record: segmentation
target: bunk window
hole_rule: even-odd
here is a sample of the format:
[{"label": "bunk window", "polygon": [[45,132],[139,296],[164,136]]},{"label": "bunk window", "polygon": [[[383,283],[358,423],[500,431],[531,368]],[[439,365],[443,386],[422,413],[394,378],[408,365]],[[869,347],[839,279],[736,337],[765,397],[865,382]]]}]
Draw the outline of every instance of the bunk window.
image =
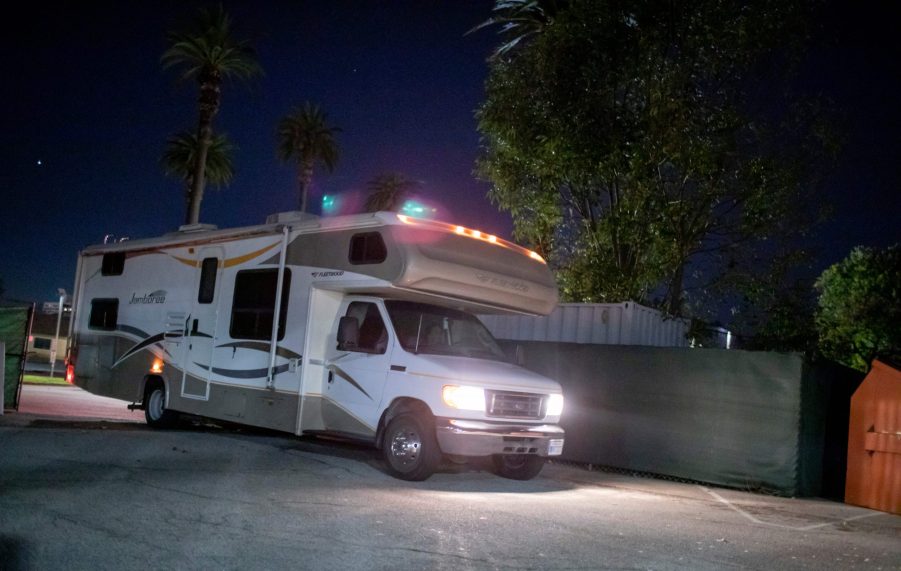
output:
[{"label": "bunk window", "polygon": [[212,303],[214,297],[217,273],[219,262],[218,258],[213,257],[204,258],[201,264],[201,272],[198,296],[198,303],[205,304]]},{"label": "bunk window", "polygon": [[89,318],[89,328],[93,329],[108,330],[116,330],[118,311],[118,299],[109,299],[99,298],[91,300],[91,310]]},{"label": "bunk window", "polygon": [[384,262],[388,254],[384,240],[379,232],[355,233],[350,239],[349,260],[351,264],[372,264]]},{"label": "bunk window", "polygon": [[[248,339],[267,340],[271,338],[274,315],[278,269],[267,269],[265,270],[251,270],[239,271],[236,276],[229,334],[233,339]],[[284,338],[290,285],[290,270],[286,268],[284,272],[277,340]]]},{"label": "bunk window", "polygon": [[102,258],[101,275],[108,276],[120,275],[123,273],[125,260],[125,252],[105,253]]}]

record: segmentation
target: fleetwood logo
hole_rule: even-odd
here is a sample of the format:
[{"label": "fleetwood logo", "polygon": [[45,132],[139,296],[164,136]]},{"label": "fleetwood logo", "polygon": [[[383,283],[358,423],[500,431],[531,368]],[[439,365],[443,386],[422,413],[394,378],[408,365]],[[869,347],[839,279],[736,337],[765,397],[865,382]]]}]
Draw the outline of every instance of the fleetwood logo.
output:
[{"label": "fleetwood logo", "polygon": [[165,303],[167,292],[164,290],[157,290],[152,292],[144,294],[143,296],[138,296],[134,292],[128,304],[161,304]]},{"label": "fleetwood logo", "polygon": [[483,283],[490,284],[495,286],[522,292],[526,292],[530,289],[524,282],[517,280],[511,280],[482,273],[476,273],[476,278]]}]

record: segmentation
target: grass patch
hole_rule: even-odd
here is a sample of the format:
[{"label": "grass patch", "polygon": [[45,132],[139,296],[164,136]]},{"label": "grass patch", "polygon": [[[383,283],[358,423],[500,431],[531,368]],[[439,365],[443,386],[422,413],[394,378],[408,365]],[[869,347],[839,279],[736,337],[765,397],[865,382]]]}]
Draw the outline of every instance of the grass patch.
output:
[{"label": "grass patch", "polygon": [[25,374],[23,381],[24,383],[48,385],[55,385],[72,386],[61,377],[55,377],[40,375],[35,375]]}]

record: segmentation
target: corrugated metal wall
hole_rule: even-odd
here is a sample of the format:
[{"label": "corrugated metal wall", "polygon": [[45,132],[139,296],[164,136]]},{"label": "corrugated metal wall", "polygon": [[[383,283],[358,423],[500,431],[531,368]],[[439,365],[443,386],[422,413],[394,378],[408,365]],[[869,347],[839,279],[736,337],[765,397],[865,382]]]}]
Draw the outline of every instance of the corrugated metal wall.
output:
[{"label": "corrugated metal wall", "polygon": [[687,335],[690,323],[687,319],[668,318],[660,311],[631,302],[613,304],[564,303],[559,305],[550,315],[539,317],[515,315],[479,315],[481,319],[496,338],[509,340],[566,342],[609,345],[636,345],[666,347],[685,347],[689,345]]}]

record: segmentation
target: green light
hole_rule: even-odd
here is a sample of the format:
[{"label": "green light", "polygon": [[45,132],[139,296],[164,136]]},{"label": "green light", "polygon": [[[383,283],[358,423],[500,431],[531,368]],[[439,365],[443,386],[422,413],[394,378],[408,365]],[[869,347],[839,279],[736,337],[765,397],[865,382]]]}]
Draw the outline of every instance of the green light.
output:
[{"label": "green light", "polygon": [[336,204],[336,200],[334,196],[324,195],[322,199],[322,212],[329,212],[335,209]]},{"label": "green light", "polygon": [[411,200],[406,200],[401,210],[405,214],[416,216],[420,216],[427,211],[426,207],[419,203]]}]

